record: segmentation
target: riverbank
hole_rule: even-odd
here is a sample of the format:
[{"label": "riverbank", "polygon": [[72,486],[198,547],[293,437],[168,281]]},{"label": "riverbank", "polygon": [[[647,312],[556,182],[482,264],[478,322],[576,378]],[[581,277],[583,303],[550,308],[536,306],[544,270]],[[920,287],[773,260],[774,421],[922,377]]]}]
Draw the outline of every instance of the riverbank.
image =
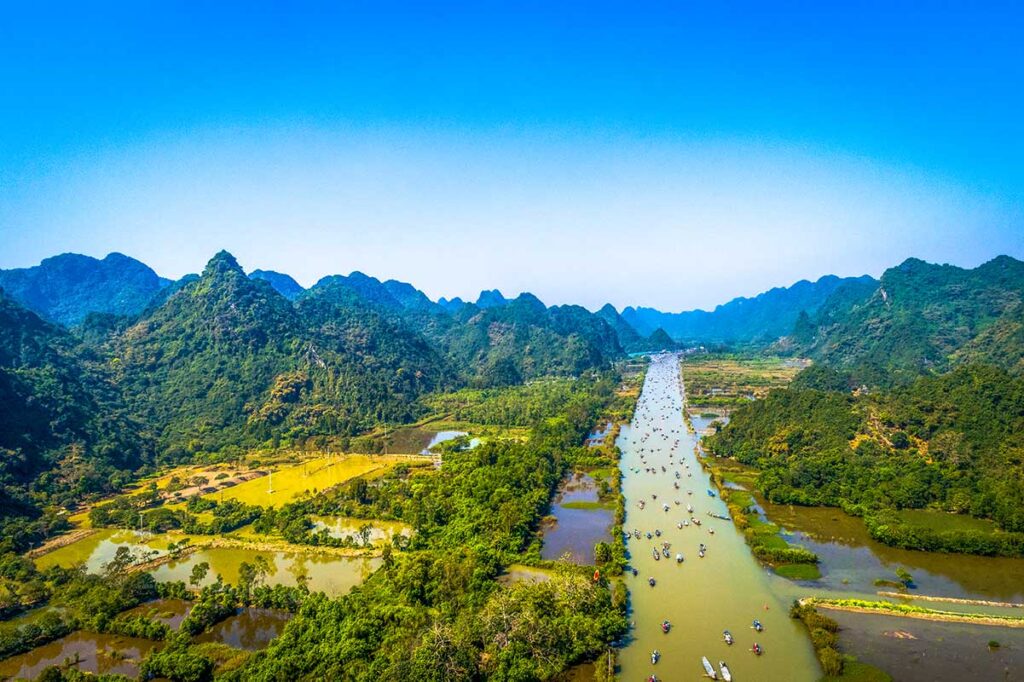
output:
[{"label": "riverbank", "polygon": [[911,594],[899,592],[893,592],[881,591],[877,593],[879,596],[912,600],[917,601],[942,602],[969,605],[975,605],[1002,608],[1024,608],[1024,603],[991,601],[987,600],[969,599],[935,596]]},{"label": "riverbank", "polygon": [[1015,628],[1024,628],[1024,617],[1002,616],[991,614],[973,614],[934,610],[907,604],[897,604],[892,602],[849,599],[830,599],[814,597],[810,597],[800,600],[800,605],[812,605],[818,608],[861,613],[881,614],[941,622],[979,624]]}]

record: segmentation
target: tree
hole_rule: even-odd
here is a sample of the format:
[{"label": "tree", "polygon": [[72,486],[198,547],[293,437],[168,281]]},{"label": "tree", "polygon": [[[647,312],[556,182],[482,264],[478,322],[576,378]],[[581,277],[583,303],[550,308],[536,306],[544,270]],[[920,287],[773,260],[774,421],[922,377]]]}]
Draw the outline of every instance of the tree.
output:
[{"label": "tree", "polygon": [[204,581],[209,571],[210,567],[209,563],[205,561],[193,565],[189,580],[189,584],[196,588]]}]

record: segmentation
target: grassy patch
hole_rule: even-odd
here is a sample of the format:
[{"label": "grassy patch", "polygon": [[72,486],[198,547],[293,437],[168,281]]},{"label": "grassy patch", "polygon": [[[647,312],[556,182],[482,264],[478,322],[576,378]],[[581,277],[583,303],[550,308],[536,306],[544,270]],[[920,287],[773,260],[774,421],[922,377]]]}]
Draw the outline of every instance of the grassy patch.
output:
[{"label": "grassy patch", "polygon": [[801,580],[808,581],[820,579],[821,575],[820,570],[816,564],[809,564],[802,563],[798,564],[783,564],[773,567],[776,574],[791,580]]},{"label": "grassy patch", "polygon": [[854,657],[846,656],[843,671],[839,676],[826,676],[822,678],[822,682],[892,682],[893,678],[882,670],[871,665],[858,661]]},{"label": "grassy patch", "polygon": [[572,501],[570,502],[562,503],[560,506],[564,509],[587,510],[612,509],[615,505],[611,502],[591,501]]},{"label": "grassy patch", "polygon": [[961,514],[954,514],[940,511],[920,510],[902,510],[897,513],[898,517],[908,525],[914,527],[924,528],[938,532],[955,531],[998,532],[998,528],[995,523],[987,519],[976,518]]}]

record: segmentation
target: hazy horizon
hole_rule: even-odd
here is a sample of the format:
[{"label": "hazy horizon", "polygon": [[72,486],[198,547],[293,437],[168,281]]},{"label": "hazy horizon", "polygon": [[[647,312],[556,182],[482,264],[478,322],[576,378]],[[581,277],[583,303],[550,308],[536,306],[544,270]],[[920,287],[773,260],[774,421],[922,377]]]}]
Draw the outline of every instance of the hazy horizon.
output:
[{"label": "hazy horizon", "polygon": [[[468,303],[475,303],[480,294],[497,288],[508,299],[513,299],[523,293],[531,293],[547,305],[563,305],[570,304],[581,305],[594,313],[606,304],[611,303],[620,313],[625,307],[644,308],[654,308],[667,313],[687,312],[697,310],[710,311],[737,298],[753,298],[772,289],[779,288],[788,288],[801,281],[815,282],[822,277],[833,275],[843,278],[868,275],[878,280],[882,272],[874,273],[844,274],[828,273],[812,277],[801,277],[790,282],[777,284],[755,292],[743,293],[707,306],[691,308],[674,309],[662,308],[641,302],[619,305],[609,300],[595,305],[585,305],[576,301],[557,301],[549,300],[537,292],[529,290],[515,291],[502,290],[498,287],[485,287],[465,296],[440,294],[434,295],[420,287],[417,283],[396,277],[382,277],[358,268],[344,272],[324,273],[307,282],[302,282],[286,271],[271,267],[249,266],[241,261],[230,248],[223,249],[237,258],[244,271],[250,275],[257,270],[274,272],[290,276],[306,290],[322,278],[335,275],[349,276],[355,272],[374,277],[383,282],[392,279],[410,284],[422,291],[433,301],[437,301],[441,298],[452,299],[457,297]],[[148,262],[129,254],[117,250],[103,254],[93,254],[73,252],[64,252],[53,254],[47,258],[67,254],[82,255],[101,260],[114,252],[142,262],[152,267]],[[153,267],[157,275],[167,279],[176,280],[191,274],[197,275],[201,273],[207,261],[203,261],[200,266],[171,278]],[[937,263],[971,269],[1002,255],[1014,254],[997,254],[975,264]],[[16,268],[24,268],[38,266],[40,261],[29,265],[12,266]],[[907,259],[902,259],[886,267],[894,267]]]}]

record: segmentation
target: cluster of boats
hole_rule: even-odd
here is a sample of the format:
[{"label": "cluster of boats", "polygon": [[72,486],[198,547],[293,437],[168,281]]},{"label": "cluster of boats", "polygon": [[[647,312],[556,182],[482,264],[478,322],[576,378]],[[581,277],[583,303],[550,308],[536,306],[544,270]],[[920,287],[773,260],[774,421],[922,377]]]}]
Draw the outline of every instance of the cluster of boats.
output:
[{"label": "cluster of boats", "polygon": [[[637,405],[637,419],[634,423],[634,433],[639,433],[645,424],[649,425],[640,436],[637,450],[642,466],[632,468],[633,473],[660,476],[671,474],[672,486],[669,492],[681,490],[680,485],[684,473],[691,478],[690,466],[679,453],[682,431],[677,428],[665,427],[651,407],[660,411],[681,412],[683,405],[674,395],[682,396],[679,376],[652,375],[648,379],[671,389],[663,398],[651,398],[646,394]],[[624,534],[627,541],[640,541],[645,537],[655,545],[649,550],[655,561],[672,559],[672,543],[664,538],[661,528],[645,531],[636,528]],[[724,660],[719,660],[717,667],[704,655],[701,660],[705,675],[714,680],[732,681],[732,674]],[[680,531],[690,526],[700,529],[702,525],[692,502],[686,501],[685,507],[688,517],[676,521],[676,528]],[[653,492],[648,496],[653,503],[661,502],[663,512],[668,513],[676,506],[684,506],[679,497],[659,500],[659,495]],[[722,637],[727,646],[735,645],[736,640],[730,630],[723,630]],[[706,517],[727,521],[731,520],[727,515],[706,509]],[[657,665],[664,654],[655,648],[650,655],[651,665]],[[666,619],[659,624],[663,633],[668,636],[674,626]],[[703,559],[709,550],[708,545],[700,541],[697,555]],[[751,628],[760,633],[763,628],[759,620],[754,620]],[[750,650],[756,655],[762,654],[761,646],[755,642]],[[646,509],[647,500],[641,499],[636,502],[641,513]],[[684,555],[677,550],[674,556],[678,565],[684,562]],[[647,580],[652,589],[658,582],[651,575]],[[708,487],[707,497],[716,498],[716,492]],[[648,681],[657,682],[657,675],[651,674]],[[714,535],[714,528],[708,527],[708,535]],[[637,568],[632,568],[633,576],[638,575]],[[687,494],[692,496],[694,490],[686,490]]]}]

